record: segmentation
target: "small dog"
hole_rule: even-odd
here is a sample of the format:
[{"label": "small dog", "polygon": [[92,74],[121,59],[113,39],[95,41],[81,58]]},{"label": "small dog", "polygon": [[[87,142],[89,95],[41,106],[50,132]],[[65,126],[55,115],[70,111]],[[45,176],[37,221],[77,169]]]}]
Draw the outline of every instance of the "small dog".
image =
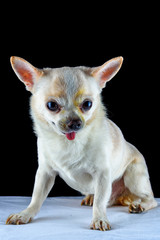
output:
[{"label": "small dog", "polygon": [[52,69],[46,68],[41,70],[36,68],[22,58],[16,57],[11,57],[11,62],[13,69],[20,80],[25,84],[27,89],[32,93],[30,104],[31,108],[31,114],[34,124],[34,129],[37,135],[38,155],[39,166],[36,175],[32,199],[30,205],[23,211],[17,214],[13,214],[8,217],[6,224],[24,224],[30,222],[40,209],[41,206],[55,182],[56,175],[60,175],[69,186],[79,191],[86,196],[82,202],[82,205],[93,205],[93,217],[90,228],[105,231],[111,228],[106,215],[106,207],[115,204],[120,204],[125,206],[129,206],[129,213],[139,213],[157,206],[151,187],[147,167],[143,156],[136,148],[125,140],[120,129],[110,120],[106,116],[106,111],[101,99],[101,92],[108,81],[112,79],[119,70],[123,61],[122,57],[113,58],[101,66],[92,68],[84,67],[65,67]]}]

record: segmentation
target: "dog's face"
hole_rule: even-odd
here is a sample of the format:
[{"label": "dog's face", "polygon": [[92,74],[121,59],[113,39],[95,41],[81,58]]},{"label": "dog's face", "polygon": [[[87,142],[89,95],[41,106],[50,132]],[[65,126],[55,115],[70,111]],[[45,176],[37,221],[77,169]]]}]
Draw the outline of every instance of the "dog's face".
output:
[{"label": "dog's face", "polygon": [[79,67],[72,68],[68,67],[53,69],[47,69],[39,70],[23,59],[16,57],[12,57],[11,62],[13,69],[22,82],[23,81],[29,91],[33,93],[31,104],[33,114],[44,124],[50,125],[57,134],[64,135],[66,136],[68,140],[74,140],[77,132],[81,131],[87,125],[96,117],[96,111],[99,106],[100,108],[100,92],[107,82],[117,73],[121,66],[123,59],[120,57],[113,59],[109,61],[100,67],[95,68]]},{"label": "dog's face", "polygon": [[43,70],[43,76],[37,85],[34,89],[32,100],[32,107],[34,112],[36,111],[40,116],[44,120],[53,127],[53,128],[58,134],[65,135],[69,140],[73,140],[75,137],[77,132],[82,130],[87,123],[92,117],[98,103],[98,95],[100,90],[96,81],[93,81],[92,77],[89,74],[89,70],[82,68],[73,68],[63,67],[65,68]]}]

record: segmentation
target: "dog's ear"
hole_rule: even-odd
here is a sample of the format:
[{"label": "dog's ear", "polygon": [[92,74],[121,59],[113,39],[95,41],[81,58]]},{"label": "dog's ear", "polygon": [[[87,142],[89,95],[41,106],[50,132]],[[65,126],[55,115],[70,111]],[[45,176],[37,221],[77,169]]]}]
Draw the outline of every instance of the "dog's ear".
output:
[{"label": "dog's ear", "polygon": [[10,60],[11,60],[11,64],[14,71],[18,77],[25,85],[27,90],[32,91],[34,85],[43,74],[43,70],[38,69],[31,65],[30,63],[23,59],[18,57],[12,56]]},{"label": "dog's ear", "polygon": [[109,81],[114,77],[121,67],[123,61],[123,57],[116,57],[118,58],[114,58],[108,61],[101,66],[99,67],[93,68],[92,72],[91,73],[92,76],[98,80],[96,81],[98,81],[101,88],[104,88],[106,83],[107,82]]}]

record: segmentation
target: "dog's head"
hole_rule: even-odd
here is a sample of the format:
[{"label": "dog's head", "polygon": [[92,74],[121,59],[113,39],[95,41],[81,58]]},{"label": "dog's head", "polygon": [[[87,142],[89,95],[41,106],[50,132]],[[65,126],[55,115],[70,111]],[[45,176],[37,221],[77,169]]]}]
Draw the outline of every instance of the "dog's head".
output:
[{"label": "dog's head", "polygon": [[112,59],[101,66],[93,68],[81,67],[67,67],[51,69],[49,68],[39,70],[23,59],[18,57],[11,57],[11,62],[13,69],[20,80],[25,84],[27,89],[32,93],[31,108],[34,116],[44,124],[46,124],[53,128],[58,134],[66,136],[69,141],[75,139],[76,133],[80,131],[95,118],[98,117],[95,113],[100,103],[100,95],[102,88],[104,88],[107,81],[111,80],[121,67],[123,60],[122,56]]}]

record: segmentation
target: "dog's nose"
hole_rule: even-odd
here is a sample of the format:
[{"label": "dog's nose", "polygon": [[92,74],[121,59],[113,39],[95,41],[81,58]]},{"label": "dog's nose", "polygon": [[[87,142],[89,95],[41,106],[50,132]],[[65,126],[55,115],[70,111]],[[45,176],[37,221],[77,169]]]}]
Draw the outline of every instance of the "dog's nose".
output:
[{"label": "dog's nose", "polygon": [[75,131],[77,131],[81,129],[82,125],[82,121],[79,119],[77,120],[70,120],[68,124],[67,124],[69,129]]}]

